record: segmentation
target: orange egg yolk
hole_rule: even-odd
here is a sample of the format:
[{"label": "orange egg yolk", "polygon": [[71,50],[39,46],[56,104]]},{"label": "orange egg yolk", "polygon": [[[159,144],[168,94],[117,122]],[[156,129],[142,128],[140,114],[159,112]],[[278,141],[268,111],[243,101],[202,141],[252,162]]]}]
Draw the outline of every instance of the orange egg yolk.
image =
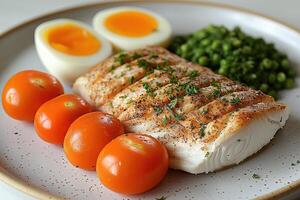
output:
[{"label": "orange egg yolk", "polygon": [[145,13],[137,11],[123,11],[111,15],[105,19],[104,24],[104,25],[108,30],[112,32],[123,36],[132,37],[142,37],[147,35],[153,32],[157,29],[158,24],[155,18]]},{"label": "orange egg yolk", "polygon": [[95,53],[100,49],[101,45],[100,41],[92,34],[90,32],[79,26],[71,24],[63,24],[65,25],[61,25],[50,28],[46,33],[49,44],[55,49],[61,52],[71,55],[79,56],[83,56],[90,55]]}]

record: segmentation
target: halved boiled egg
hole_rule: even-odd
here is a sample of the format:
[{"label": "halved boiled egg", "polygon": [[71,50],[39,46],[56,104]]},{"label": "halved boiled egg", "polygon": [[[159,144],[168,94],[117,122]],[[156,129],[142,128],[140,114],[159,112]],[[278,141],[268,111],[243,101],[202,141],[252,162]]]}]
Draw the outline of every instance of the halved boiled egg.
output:
[{"label": "halved boiled egg", "polygon": [[67,19],[58,19],[43,23],[36,28],[35,33],[35,43],[38,54],[42,62],[51,73],[62,80],[70,83],[76,79],[79,76],[86,72],[90,68],[103,60],[112,54],[112,46],[108,41],[93,30],[90,26],[78,21]]},{"label": "halved boiled egg", "polygon": [[171,26],[169,22],[163,17],[153,12],[141,8],[131,7],[118,7],[100,11],[96,14],[93,20],[93,26],[96,31],[105,37],[112,42],[114,46],[120,49],[125,50],[132,50],[145,47],[146,46],[153,45],[166,46],[168,43],[171,36]]}]

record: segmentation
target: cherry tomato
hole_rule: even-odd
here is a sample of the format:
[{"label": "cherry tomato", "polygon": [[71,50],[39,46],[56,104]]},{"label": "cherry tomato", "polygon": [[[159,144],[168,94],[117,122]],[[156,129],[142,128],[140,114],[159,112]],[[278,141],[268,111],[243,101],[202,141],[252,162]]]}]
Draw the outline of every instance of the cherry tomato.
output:
[{"label": "cherry tomato", "polygon": [[65,94],[57,97],[43,104],[38,110],[35,116],[34,123],[35,129],[38,134],[41,138],[47,142],[55,144],[63,144],[64,138],[66,133],[72,122],[82,115],[86,113],[91,112],[91,108],[89,104],[80,97],[76,95],[72,94]]},{"label": "cherry tomato", "polygon": [[33,70],[27,70],[19,72],[11,77],[6,84],[2,93],[2,104],[5,111],[9,116],[15,119],[20,120],[32,122],[34,120],[34,116],[37,110],[42,104],[51,99],[55,97],[64,93],[63,88],[61,84],[56,78],[51,75],[46,73]]},{"label": "cherry tomato", "polygon": [[84,115],[80,117],[72,123],[65,137],[64,142],[64,150],[67,157],[70,162],[75,166],[88,170],[95,170],[96,166],[97,158],[100,152],[106,144],[116,137],[124,133],[124,129],[123,126],[119,120],[111,115],[105,113],[99,112],[92,112]]},{"label": "cherry tomato", "polygon": [[166,173],[168,168],[168,154],[166,148],[156,139],[148,135],[136,134],[124,134],[119,136],[106,145],[100,153],[97,162],[96,168],[98,177],[105,186],[116,192],[126,194],[135,194],[142,193],[154,187],[162,180]]}]

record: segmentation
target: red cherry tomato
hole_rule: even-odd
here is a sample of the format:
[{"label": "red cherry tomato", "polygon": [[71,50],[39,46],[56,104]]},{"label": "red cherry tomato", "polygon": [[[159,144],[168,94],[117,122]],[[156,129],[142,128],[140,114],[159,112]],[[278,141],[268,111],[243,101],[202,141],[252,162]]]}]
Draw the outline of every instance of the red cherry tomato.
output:
[{"label": "red cherry tomato", "polygon": [[154,187],[162,180],[166,173],[168,168],[168,154],[166,148],[156,139],[148,135],[136,134],[124,134],[117,137],[104,147],[99,156],[97,162],[97,174],[103,184],[110,189],[116,192],[126,194],[135,194],[142,193]]},{"label": "red cherry tomato", "polygon": [[34,120],[34,116],[37,110],[42,104],[51,99],[59,95],[63,94],[64,90],[60,82],[56,78],[51,75],[46,73],[33,70],[28,70],[19,72],[11,77],[8,81],[4,87],[2,94],[2,104],[5,111],[9,116],[15,119],[20,120],[32,122]]},{"label": "red cherry tomato", "polygon": [[99,154],[103,147],[113,139],[118,136],[124,133],[124,129],[123,126],[119,120],[111,115],[105,113],[99,112],[92,112],[84,115],[80,117],[72,123],[65,137],[64,142],[64,150],[67,157],[70,162],[75,166],[88,170],[95,170],[97,158]]},{"label": "red cherry tomato", "polygon": [[86,113],[91,112],[91,108],[89,104],[79,96],[72,94],[65,94],[57,97],[43,104],[38,110],[35,116],[34,123],[35,129],[38,134],[41,138],[47,142],[55,144],[63,144],[64,138],[66,133],[72,122],[82,115]]}]

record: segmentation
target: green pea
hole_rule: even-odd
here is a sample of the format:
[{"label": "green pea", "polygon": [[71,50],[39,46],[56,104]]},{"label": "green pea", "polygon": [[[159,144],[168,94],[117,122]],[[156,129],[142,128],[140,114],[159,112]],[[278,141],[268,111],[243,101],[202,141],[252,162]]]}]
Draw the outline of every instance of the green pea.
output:
[{"label": "green pea", "polygon": [[232,45],[235,47],[240,47],[242,43],[241,40],[234,38],[232,41]]},{"label": "green pea", "polygon": [[268,91],[269,87],[269,85],[265,83],[262,83],[259,88],[261,91],[266,92]]},{"label": "green pea", "polygon": [[245,65],[247,69],[253,69],[255,65],[255,62],[251,60],[247,61],[246,61]]},{"label": "green pea", "polygon": [[256,80],[257,79],[257,75],[253,73],[251,74],[250,75],[250,79],[252,80]]},{"label": "green pea", "polygon": [[279,68],[279,63],[275,60],[273,60],[272,65],[273,69],[276,70]]},{"label": "green pea", "polygon": [[231,79],[268,93],[277,98],[277,91],[284,88],[292,88],[295,84],[294,79],[296,72],[294,68],[292,68],[287,56],[276,49],[274,44],[265,42],[263,38],[255,38],[246,34],[238,27],[231,30],[224,26],[210,25],[205,28],[200,30],[189,36],[185,36],[175,37],[169,48],[173,52],[193,62],[210,67],[219,73],[225,75]]},{"label": "green pea", "polygon": [[268,58],[264,58],[260,64],[260,66],[264,68],[265,69],[271,69],[272,67],[272,61]]},{"label": "green pea", "polygon": [[204,39],[201,41],[201,45],[204,46],[208,46],[211,42],[211,40],[209,39]]},{"label": "green pea", "polygon": [[237,49],[233,51],[233,55],[239,57],[241,56],[242,51],[239,47],[239,49]]},{"label": "green pea", "polygon": [[229,62],[227,60],[223,59],[220,61],[220,66],[226,68],[230,67],[229,66]]},{"label": "green pea", "polygon": [[218,32],[218,28],[217,27],[213,25],[210,25],[205,29],[211,33],[215,33]]},{"label": "green pea", "polygon": [[191,39],[187,41],[186,45],[191,46],[193,49],[193,46],[197,44],[197,40],[193,39]]},{"label": "green pea", "polygon": [[222,75],[227,75],[228,71],[228,68],[223,66],[222,68],[222,66],[218,69],[218,73]]},{"label": "green pea", "polygon": [[286,81],[286,77],[285,73],[281,72],[280,71],[277,75],[277,81],[281,83],[285,82]]},{"label": "green pea", "polygon": [[294,80],[290,78],[288,78],[285,83],[285,88],[290,89],[294,87]]},{"label": "green pea", "polygon": [[180,48],[181,52],[182,53],[187,53],[188,49],[188,45],[187,44],[183,44],[183,46],[182,44]]},{"label": "green pea", "polygon": [[215,50],[220,48],[222,45],[221,41],[217,40],[216,40],[212,42],[211,48]]},{"label": "green pea", "polygon": [[227,43],[224,43],[222,47],[223,51],[225,52],[229,52],[231,49],[231,45]]},{"label": "green pea", "polygon": [[284,59],[281,61],[281,65],[284,69],[288,69],[290,65],[289,62],[289,60],[288,59]]},{"label": "green pea", "polygon": [[198,48],[194,50],[193,53],[193,54],[198,56],[199,57],[205,55],[205,51],[201,48]]},{"label": "green pea", "polygon": [[221,56],[218,54],[213,54],[212,57],[212,63],[215,65],[219,64],[221,59]]},{"label": "green pea", "polygon": [[181,55],[182,57],[188,60],[191,58],[191,54],[187,52],[182,52]]},{"label": "green pea", "polygon": [[198,60],[198,62],[199,64],[204,66],[208,65],[209,59],[205,56],[201,56]]},{"label": "green pea", "polygon": [[205,51],[202,49],[195,49],[194,53],[193,51],[192,62],[196,62],[194,63],[198,62],[198,60],[200,57],[205,55]]},{"label": "green pea", "polygon": [[244,54],[251,54],[252,52],[252,48],[249,46],[244,46],[242,51],[243,51]]},{"label": "green pea", "polygon": [[220,26],[220,29],[219,30],[221,34],[226,34],[228,31],[224,26]]},{"label": "green pea", "polygon": [[214,53],[214,51],[211,46],[207,46],[205,50],[206,53],[210,55]]},{"label": "green pea", "polygon": [[269,83],[272,83],[270,84],[275,83],[276,79],[276,75],[272,73],[272,74],[269,75],[268,78]]}]

